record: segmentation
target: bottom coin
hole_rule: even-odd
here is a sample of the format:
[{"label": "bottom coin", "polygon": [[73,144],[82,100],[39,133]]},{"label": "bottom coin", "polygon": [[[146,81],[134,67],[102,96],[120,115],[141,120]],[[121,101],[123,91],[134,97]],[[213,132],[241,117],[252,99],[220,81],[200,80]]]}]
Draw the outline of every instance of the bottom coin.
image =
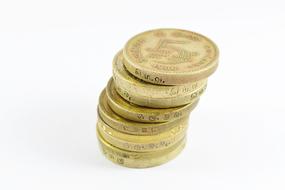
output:
[{"label": "bottom coin", "polygon": [[136,152],[128,151],[121,149],[118,148],[110,144],[103,139],[99,131],[97,129],[97,135],[99,142],[99,144],[103,153],[108,159],[114,163],[127,167],[134,168],[145,168],[157,166],[165,163],[173,159],[182,151],[185,146],[186,142],[186,137],[183,138],[183,139],[173,146],[167,149],[151,152]]}]

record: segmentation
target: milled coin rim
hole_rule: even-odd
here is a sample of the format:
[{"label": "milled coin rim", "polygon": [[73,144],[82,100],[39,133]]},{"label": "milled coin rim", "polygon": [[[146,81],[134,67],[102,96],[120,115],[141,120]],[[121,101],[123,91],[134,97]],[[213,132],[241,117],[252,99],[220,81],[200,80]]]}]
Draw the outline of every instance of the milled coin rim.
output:
[{"label": "milled coin rim", "polygon": [[116,88],[119,95],[125,99],[127,101],[140,106],[154,108],[163,108],[163,109],[176,107],[181,106],[188,104],[190,104],[198,100],[205,91],[207,87],[207,83],[206,85],[185,96],[173,98],[168,98],[154,99],[147,97],[143,97],[139,95],[132,93],[126,89],[123,88],[118,85],[115,85]]},{"label": "milled coin rim", "polygon": [[156,135],[142,136],[137,136],[129,134],[124,133],[117,131],[107,124],[99,117],[97,123],[97,129],[100,133],[103,138],[109,143],[115,146],[115,147],[130,151],[141,152],[156,151],[166,149],[174,145],[182,139],[186,134],[188,127],[188,118],[176,124],[176,126],[170,130],[161,133]]},{"label": "milled coin rim", "polygon": [[[116,90],[115,84],[113,79],[111,78],[108,83],[106,88],[106,92],[108,99],[109,106],[110,106],[113,111],[122,117],[126,118],[127,119],[139,122],[145,122],[149,123],[156,122],[160,123],[161,122],[166,122],[172,120],[173,120],[184,117],[190,114],[194,109],[197,105],[199,101],[199,99],[192,103],[176,107],[170,108],[153,108],[145,107],[129,103],[129,102],[120,96]],[[113,97],[115,93],[116,97]],[[154,118],[150,120],[149,118]]]},{"label": "milled coin rim", "polygon": [[[122,117],[117,114],[109,107],[106,93],[106,89],[104,89],[101,93],[99,99],[98,112],[101,117],[108,125],[117,130],[126,133],[137,135],[154,135],[162,132],[163,131],[171,129],[175,124],[177,122],[184,119],[183,117],[176,120],[160,123],[144,123],[128,120]],[[106,111],[103,105],[106,105],[112,113],[111,117],[108,112],[109,111]],[[120,118],[120,121],[116,120],[114,117]],[[136,131],[127,130],[125,129],[129,129],[132,128]]]}]

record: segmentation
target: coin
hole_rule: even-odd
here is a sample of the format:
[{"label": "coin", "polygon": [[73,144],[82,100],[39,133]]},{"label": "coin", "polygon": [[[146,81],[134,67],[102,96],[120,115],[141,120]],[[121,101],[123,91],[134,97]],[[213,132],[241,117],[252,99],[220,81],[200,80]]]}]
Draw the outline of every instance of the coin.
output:
[{"label": "coin", "polygon": [[115,85],[116,90],[120,96],[129,102],[130,102],[137,105],[152,108],[171,108],[193,103],[193,102],[197,101],[204,92],[206,90],[207,84],[196,90],[190,94],[173,98],[168,98],[154,99],[150,97],[142,97],[140,94],[136,93],[132,93],[127,89],[122,88],[120,85]]},{"label": "coin", "polygon": [[126,44],[123,50],[124,63],[128,71],[137,77],[147,82],[163,85],[177,85],[200,80],[209,77],[216,69],[218,65],[218,58],[219,52],[217,47],[214,42],[202,35],[191,31],[175,29],[156,29],[139,34],[130,39]]},{"label": "coin", "polygon": [[128,72],[125,67],[123,63],[123,55],[121,50],[115,57],[113,61],[113,77],[115,82],[117,86],[120,86],[120,88],[127,89],[130,94],[137,94],[144,98],[145,99],[149,98],[154,99],[174,99],[178,97],[182,97],[190,94],[206,85],[207,81],[207,79],[205,79],[198,81],[181,85],[166,86],[158,85],[153,84],[145,82],[142,80],[135,77]]},{"label": "coin", "polygon": [[171,121],[162,123],[142,123],[129,120],[125,119],[122,117],[116,114],[109,106],[107,100],[106,90],[104,89],[101,94],[99,100],[98,112],[103,121],[116,130],[120,131],[124,133],[138,135],[154,135],[170,129],[174,127],[175,127],[175,123],[179,122],[185,118],[180,118],[176,120]]},{"label": "coin", "polygon": [[188,125],[188,118],[182,121],[175,124],[176,125],[172,129],[168,130],[156,135],[142,136],[137,136],[120,132],[115,130],[110,126],[109,126],[99,117],[97,124],[97,129],[105,140],[109,143],[118,148],[130,151],[139,152],[145,152],[162,150],[168,148],[172,146],[181,140],[185,135]]},{"label": "coin", "polygon": [[190,114],[191,111],[195,108],[198,103],[198,100],[190,104],[185,104],[187,105],[171,108],[163,108],[165,109],[157,108],[151,108],[139,106],[128,102],[119,95],[116,91],[113,79],[110,79],[106,88],[106,92],[108,99],[108,103],[112,110],[119,115],[127,119],[139,122],[155,123],[156,122],[164,122],[184,117]]},{"label": "coin", "polygon": [[117,164],[127,167],[134,168],[145,168],[157,166],[165,163],[173,159],[184,149],[186,142],[186,137],[181,140],[181,141],[167,149],[151,152],[136,152],[128,151],[121,149],[118,148],[105,141],[97,130],[97,134],[101,150],[106,157],[107,158],[114,163]]}]

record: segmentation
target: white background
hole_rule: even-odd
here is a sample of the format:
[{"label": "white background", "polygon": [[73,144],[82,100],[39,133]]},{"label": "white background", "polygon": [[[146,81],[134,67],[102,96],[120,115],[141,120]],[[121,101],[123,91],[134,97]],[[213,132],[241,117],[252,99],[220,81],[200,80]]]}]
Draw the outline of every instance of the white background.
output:
[{"label": "white background", "polygon": [[[237,1],[216,0],[200,1],[180,0],[170,1],[162,0],[144,1],[124,0],[116,1],[104,0],[100,1],[92,0],[70,1],[58,0],[40,1],[0,0],[0,190],[19,189],[125,189],[143,190],[148,189],[183,189],[204,190],[215,189],[220,190],[285,189],[285,121],[284,57],[285,53],[285,20],[284,1],[241,0]],[[216,73],[210,77],[207,91],[202,97],[199,105],[192,113],[187,147],[178,158],[160,167],[139,170],[124,168],[113,164],[104,158],[98,148],[95,132],[97,98],[111,76],[111,64],[113,57],[130,37],[145,30],[162,27],[171,27],[187,29],[202,33],[215,41],[220,49],[220,64]]]}]

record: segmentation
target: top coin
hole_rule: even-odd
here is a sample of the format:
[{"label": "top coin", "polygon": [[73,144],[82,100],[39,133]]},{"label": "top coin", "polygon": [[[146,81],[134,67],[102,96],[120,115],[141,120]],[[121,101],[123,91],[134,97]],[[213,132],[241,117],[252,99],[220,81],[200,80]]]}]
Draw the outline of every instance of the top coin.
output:
[{"label": "top coin", "polygon": [[178,85],[196,81],[207,78],[209,76],[215,71],[218,65],[218,58],[219,52],[217,47],[214,42],[202,35],[194,32],[176,29],[158,29],[145,32],[137,35],[130,39],[125,46],[123,51],[124,59],[124,64],[129,72],[135,76],[147,82],[163,85]]}]

